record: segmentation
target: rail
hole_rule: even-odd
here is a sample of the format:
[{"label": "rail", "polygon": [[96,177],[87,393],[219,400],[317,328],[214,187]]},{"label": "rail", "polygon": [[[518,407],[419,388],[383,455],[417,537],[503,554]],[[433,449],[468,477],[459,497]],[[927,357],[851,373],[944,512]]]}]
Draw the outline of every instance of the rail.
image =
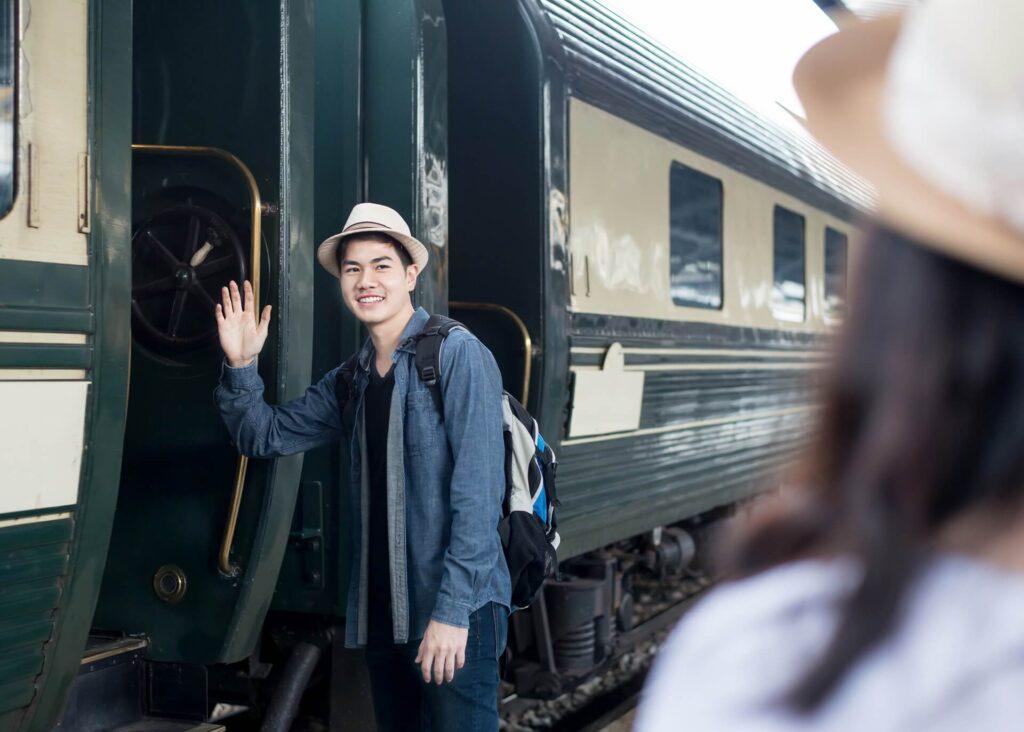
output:
[{"label": "rail", "polygon": [[[230,152],[216,147],[133,144],[132,151],[147,154],[189,157],[209,157],[225,161],[236,169],[245,180],[251,200],[251,257],[250,271],[255,300],[254,311],[259,313],[260,275],[260,248],[263,206],[256,178],[246,164]],[[223,576],[234,577],[240,573],[240,567],[230,561],[230,551],[233,544],[243,494],[248,462],[247,456],[239,455],[230,507],[218,557],[218,567]]]},{"label": "rail", "polygon": [[533,346],[529,332],[523,320],[512,310],[504,306],[493,303],[458,301],[450,301],[449,309],[473,310],[495,312],[504,315],[512,321],[522,337],[524,352],[524,366],[520,402],[527,407],[532,366]]}]

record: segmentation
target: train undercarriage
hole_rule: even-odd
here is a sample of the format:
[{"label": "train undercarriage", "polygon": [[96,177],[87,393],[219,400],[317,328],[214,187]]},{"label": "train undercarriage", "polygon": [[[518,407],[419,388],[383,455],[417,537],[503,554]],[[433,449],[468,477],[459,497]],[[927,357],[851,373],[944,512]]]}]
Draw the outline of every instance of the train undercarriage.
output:
[{"label": "train undercarriage", "polygon": [[[359,652],[343,649],[343,620],[288,612],[271,612],[255,652],[242,662],[214,666],[160,662],[147,659],[145,638],[95,635],[91,638],[60,729],[90,732],[97,730],[165,731],[369,729],[374,725],[369,687]],[[637,536],[566,561],[530,607],[511,615],[508,647],[502,665],[504,706],[514,715],[539,700],[557,699],[604,672],[616,659],[656,633],[668,628],[692,599],[709,584],[705,554],[711,531],[725,512],[718,511]]]}]

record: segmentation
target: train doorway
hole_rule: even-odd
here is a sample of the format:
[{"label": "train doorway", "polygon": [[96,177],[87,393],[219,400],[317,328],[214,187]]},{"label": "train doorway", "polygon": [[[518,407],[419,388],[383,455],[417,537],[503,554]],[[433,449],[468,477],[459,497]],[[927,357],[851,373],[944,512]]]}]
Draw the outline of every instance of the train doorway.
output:
[{"label": "train doorway", "polygon": [[312,145],[312,84],[295,46],[307,47],[313,36],[313,23],[289,3],[174,3],[138,0],[133,4],[132,195],[132,344],[129,397],[119,496],[102,590],[94,624],[99,630],[146,635],[150,660],[196,663],[233,662],[250,653],[271,596],[286,543],[301,461],[245,461],[231,444],[212,400],[222,365],[213,312],[221,287],[231,281],[252,280],[262,301],[275,303],[274,322],[259,365],[271,400],[283,399],[308,385],[311,342],[312,302],[282,297],[285,292],[312,290],[312,266],[307,257],[294,256],[288,245],[293,228],[312,223],[312,181],[294,172]]},{"label": "train doorway", "polygon": [[494,352],[507,390],[530,406],[540,379],[545,235],[542,183],[539,68],[534,44],[516,3],[483,6],[471,0],[446,0],[445,5],[448,34],[449,196],[449,296],[451,316],[465,323]]}]

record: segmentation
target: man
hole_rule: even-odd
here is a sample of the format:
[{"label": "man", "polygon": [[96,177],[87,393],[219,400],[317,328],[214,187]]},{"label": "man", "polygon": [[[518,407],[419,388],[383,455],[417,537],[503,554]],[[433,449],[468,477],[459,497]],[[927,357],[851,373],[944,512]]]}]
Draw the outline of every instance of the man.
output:
[{"label": "man", "polygon": [[414,364],[416,338],[430,316],[421,308],[413,308],[410,297],[429,254],[396,211],[375,203],[355,205],[342,232],[324,241],[317,251],[318,262],[339,279],[344,302],[370,332],[350,375],[334,368],[299,398],[280,406],[267,406],[255,360],[267,337],[271,308],[267,305],[257,323],[251,286],[224,288],[215,316],[226,363],[215,399],[241,453],[254,457],[271,457],[301,452],[342,437],[342,412],[352,415],[351,507],[354,529],[351,578],[346,617],[346,647],[365,647],[377,720],[382,729],[497,730],[497,660],[505,646],[511,585],[497,530],[504,490],[500,373],[489,350],[465,329],[454,329],[443,343],[440,378],[443,416]]}]

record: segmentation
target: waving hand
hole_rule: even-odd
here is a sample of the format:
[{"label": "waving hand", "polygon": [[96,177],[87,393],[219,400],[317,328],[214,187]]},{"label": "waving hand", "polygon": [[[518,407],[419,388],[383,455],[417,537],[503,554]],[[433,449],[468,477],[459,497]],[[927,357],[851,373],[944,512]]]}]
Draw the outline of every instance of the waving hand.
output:
[{"label": "waving hand", "polygon": [[261,350],[267,337],[271,311],[271,305],[264,307],[259,322],[256,321],[253,288],[247,279],[244,283],[244,306],[237,284],[232,280],[229,287],[222,288],[222,303],[217,305],[215,315],[220,343],[230,366],[237,367],[248,365]]}]

